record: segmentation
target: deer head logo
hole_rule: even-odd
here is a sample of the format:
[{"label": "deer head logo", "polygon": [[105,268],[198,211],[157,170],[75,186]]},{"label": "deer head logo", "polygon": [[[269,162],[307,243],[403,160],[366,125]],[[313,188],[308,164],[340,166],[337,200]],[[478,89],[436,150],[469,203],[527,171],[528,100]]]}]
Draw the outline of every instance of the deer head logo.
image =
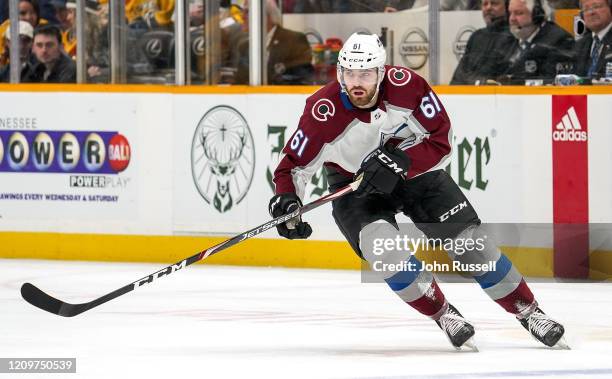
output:
[{"label": "deer head logo", "polygon": [[244,198],[250,186],[253,177],[255,153],[252,136],[245,120],[239,112],[229,106],[218,106],[207,112],[198,125],[192,144],[192,172],[195,184],[201,196],[217,210],[221,213],[227,212]]}]

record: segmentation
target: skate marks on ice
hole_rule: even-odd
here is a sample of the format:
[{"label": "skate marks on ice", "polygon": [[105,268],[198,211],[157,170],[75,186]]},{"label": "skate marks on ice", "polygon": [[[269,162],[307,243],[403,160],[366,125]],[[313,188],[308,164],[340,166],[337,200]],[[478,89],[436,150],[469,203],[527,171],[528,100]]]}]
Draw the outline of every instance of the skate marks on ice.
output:
[{"label": "skate marks on ice", "polygon": [[424,375],[396,376],[366,377],[362,377],[358,379],[461,379],[484,378],[545,378],[568,377],[572,378],[577,377],[581,377],[606,378],[612,376],[612,368],[607,369],[587,369],[565,370],[544,370],[522,371],[509,371],[505,372],[497,371],[448,374]]},{"label": "skate marks on ice", "polygon": [[[163,377],[154,371],[187,364],[186,370],[196,369],[190,363],[205,361],[208,377],[223,378],[234,377],[238,372],[255,374],[250,365],[278,367],[266,377],[351,378],[387,377],[391,378],[532,377],[612,377],[612,363],[608,357],[612,347],[612,319],[611,284],[601,283],[574,284],[534,283],[534,291],[547,311],[565,325],[571,351],[561,351],[545,347],[533,340],[517,321],[484,296],[477,284],[441,283],[448,298],[461,306],[463,314],[474,322],[479,353],[456,352],[434,322],[420,315],[389,293],[385,285],[361,284],[359,272],[327,270],[300,270],[197,265],[164,282],[104,305],[78,320],[58,318],[30,306],[19,297],[19,287],[25,278],[70,301],[95,297],[130,278],[160,265],[0,260],[0,301],[3,311],[0,317],[4,356],[13,351],[44,356],[58,352],[54,341],[71,346],[68,353],[89,356],[80,367],[92,377],[93,368],[118,359],[123,367],[151,378]],[[305,365],[301,372],[287,371],[297,363]],[[122,343],[117,347],[116,336],[122,336]]]},{"label": "skate marks on ice", "polygon": [[117,311],[106,311],[105,314],[137,317],[142,316],[152,316],[185,318],[200,322],[245,322],[257,324],[261,323],[306,325],[317,326],[332,326],[340,328],[363,328],[378,329],[402,327],[409,328],[432,328],[432,321],[426,319],[416,320],[404,317],[361,315],[357,313],[352,314],[313,312],[297,312],[274,310],[252,310],[221,308],[215,309],[197,308],[199,309],[158,311],[131,311],[127,312]]}]

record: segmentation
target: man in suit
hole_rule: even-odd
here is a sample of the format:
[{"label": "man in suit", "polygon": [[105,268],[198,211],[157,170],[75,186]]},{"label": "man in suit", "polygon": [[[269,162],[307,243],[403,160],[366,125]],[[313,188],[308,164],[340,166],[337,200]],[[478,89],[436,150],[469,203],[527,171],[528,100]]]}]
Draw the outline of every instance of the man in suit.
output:
[{"label": "man in suit", "polygon": [[506,44],[511,42],[513,38],[509,31],[507,10],[508,0],[484,0],[482,6],[482,13],[486,26],[474,32],[468,40],[465,52],[456,69],[450,84],[457,85],[462,85],[484,84],[488,79],[492,79],[497,69],[495,63],[503,57],[504,53],[499,47],[500,44]]},{"label": "man in suit", "polygon": [[572,50],[574,46],[574,39],[570,34],[552,22],[546,20],[549,9],[545,0],[510,0],[509,7],[509,17],[510,31],[515,38],[502,49],[508,52],[499,66],[499,81],[508,84],[525,84],[526,80],[539,79],[549,84],[558,72],[563,71],[563,66],[573,61]]},{"label": "man in suit", "polygon": [[[267,84],[274,85],[306,85],[313,84],[314,69],[312,65],[312,54],[310,45],[303,33],[286,29],[281,26],[282,15],[274,0],[267,0],[265,4],[267,20],[266,54],[267,58]],[[238,69],[236,76],[236,84],[248,84],[248,74],[249,70],[248,61],[248,45],[243,44],[243,49]]]},{"label": "man in suit", "polygon": [[612,61],[612,22],[611,0],[582,0],[581,7],[585,24],[589,31],[576,44],[575,50],[576,54],[575,71],[578,76],[593,78],[601,77],[605,75],[606,64]]}]

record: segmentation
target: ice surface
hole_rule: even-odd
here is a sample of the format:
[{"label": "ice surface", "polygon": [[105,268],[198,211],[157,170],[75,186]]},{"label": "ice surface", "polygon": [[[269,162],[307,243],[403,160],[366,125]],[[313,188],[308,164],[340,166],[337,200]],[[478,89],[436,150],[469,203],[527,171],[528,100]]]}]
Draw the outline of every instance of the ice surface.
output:
[{"label": "ice surface", "polygon": [[[313,270],[194,265],[73,318],[59,317],[32,307],[21,298],[18,288],[27,280],[68,303],[89,301],[162,268],[164,264],[125,264],[23,260],[0,260],[0,357],[77,357],[77,374],[53,374],[52,378],[384,378],[528,378],[599,378],[612,377],[612,283],[531,283],[543,309],[565,325],[571,351],[549,349],[534,341],[515,319],[490,300],[475,283],[441,283],[446,296],[475,326],[479,353],[455,351],[435,324],[402,302],[383,284],[362,284],[357,271]],[[50,374],[0,374],[0,377],[41,378]]]}]

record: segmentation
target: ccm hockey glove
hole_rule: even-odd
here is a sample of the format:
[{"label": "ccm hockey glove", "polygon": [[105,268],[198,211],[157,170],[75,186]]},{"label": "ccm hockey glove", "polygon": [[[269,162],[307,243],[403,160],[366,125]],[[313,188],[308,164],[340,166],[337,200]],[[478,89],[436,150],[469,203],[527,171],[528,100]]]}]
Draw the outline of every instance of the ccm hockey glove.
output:
[{"label": "ccm hockey glove", "polygon": [[373,194],[383,194],[390,195],[401,180],[405,180],[411,163],[410,159],[405,152],[398,148],[389,145],[381,147],[375,151],[362,163],[361,167],[356,174],[356,178],[363,174],[363,178],[357,190],[356,197],[362,197]]},{"label": "ccm hockey glove", "polygon": [[[269,208],[270,215],[275,218],[289,213],[303,206],[298,196],[293,193],[286,193],[273,196],[270,201]],[[302,221],[300,217],[297,217],[276,226],[279,235],[288,239],[307,239],[312,233],[312,229],[308,223]]]}]

